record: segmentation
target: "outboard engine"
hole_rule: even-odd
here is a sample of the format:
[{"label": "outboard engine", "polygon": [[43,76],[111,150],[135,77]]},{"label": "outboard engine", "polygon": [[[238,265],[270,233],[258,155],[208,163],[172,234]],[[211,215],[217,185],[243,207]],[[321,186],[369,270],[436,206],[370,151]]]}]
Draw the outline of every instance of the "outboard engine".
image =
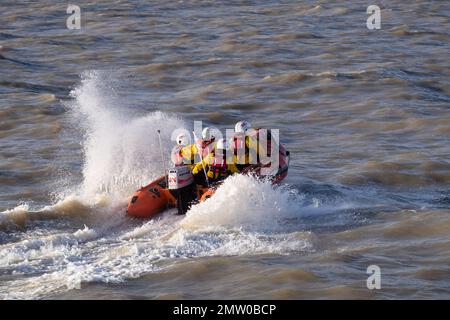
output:
[{"label": "outboard engine", "polygon": [[186,213],[190,207],[192,202],[195,198],[195,185],[193,175],[189,167],[187,166],[181,166],[169,169],[168,174],[168,188],[177,200],[177,204],[178,214],[181,215]]}]

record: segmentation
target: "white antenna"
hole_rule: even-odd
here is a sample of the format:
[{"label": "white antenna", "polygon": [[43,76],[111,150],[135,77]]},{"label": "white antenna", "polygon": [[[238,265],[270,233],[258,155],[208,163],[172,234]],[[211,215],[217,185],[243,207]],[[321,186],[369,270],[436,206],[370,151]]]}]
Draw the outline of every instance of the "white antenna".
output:
[{"label": "white antenna", "polygon": [[[166,166],[165,159],[164,155],[163,150],[161,139],[161,134],[159,129],[158,128],[157,132],[159,140],[160,150],[161,156],[163,167],[164,176],[166,176],[167,171]],[[166,182],[167,184],[167,181]]]}]

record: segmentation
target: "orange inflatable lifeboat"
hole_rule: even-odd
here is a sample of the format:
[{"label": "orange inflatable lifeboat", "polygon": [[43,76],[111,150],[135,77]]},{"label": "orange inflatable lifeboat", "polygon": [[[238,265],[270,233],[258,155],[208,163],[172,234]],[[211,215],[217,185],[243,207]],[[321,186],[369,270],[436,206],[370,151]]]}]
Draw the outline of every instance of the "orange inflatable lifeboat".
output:
[{"label": "orange inflatable lifeboat", "polygon": [[[128,203],[127,214],[133,217],[140,218],[150,218],[169,208],[178,208],[178,213],[182,214],[186,212],[193,203],[204,201],[212,196],[221,182],[215,184],[209,187],[200,186],[195,184],[189,168],[183,166],[170,169],[168,175],[159,178],[146,186],[142,187],[134,193]],[[289,153],[284,146],[280,143],[279,154],[279,165],[278,170],[275,174],[271,176],[272,183],[279,183],[287,176],[289,164]],[[258,177],[261,173],[261,167],[254,169],[250,167],[244,172],[253,173]],[[270,164],[262,167],[270,167]]]}]

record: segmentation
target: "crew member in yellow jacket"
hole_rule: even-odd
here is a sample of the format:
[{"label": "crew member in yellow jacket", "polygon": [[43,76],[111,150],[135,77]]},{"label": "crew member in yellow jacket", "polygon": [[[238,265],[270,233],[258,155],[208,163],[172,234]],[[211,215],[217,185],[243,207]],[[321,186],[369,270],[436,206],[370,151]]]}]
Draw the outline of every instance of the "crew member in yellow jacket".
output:
[{"label": "crew member in yellow jacket", "polygon": [[172,155],[172,161],[176,166],[187,165],[192,169],[195,162],[195,157],[201,149],[203,159],[214,150],[215,144],[215,139],[212,128],[208,127],[202,131],[202,139],[200,139],[194,144],[189,144],[189,137],[183,133],[178,135],[176,139],[177,145],[173,150]]},{"label": "crew member in yellow jacket", "polygon": [[[271,140],[269,131],[261,129],[253,129],[248,121],[238,121],[235,126],[235,133],[231,141],[231,149],[234,155],[234,161],[240,171],[252,167],[261,165],[261,160],[266,159],[270,154],[270,147]],[[261,136],[262,131],[267,134],[267,139]]]},{"label": "crew member in yellow jacket", "polygon": [[215,150],[194,166],[192,172],[197,184],[205,185],[206,180],[204,177],[204,169],[206,172],[206,174],[210,183],[216,182],[222,180],[235,173],[238,173],[239,171],[234,163],[227,163],[227,151],[230,152],[229,145],[225,139],[222,139],[217,142]]}]

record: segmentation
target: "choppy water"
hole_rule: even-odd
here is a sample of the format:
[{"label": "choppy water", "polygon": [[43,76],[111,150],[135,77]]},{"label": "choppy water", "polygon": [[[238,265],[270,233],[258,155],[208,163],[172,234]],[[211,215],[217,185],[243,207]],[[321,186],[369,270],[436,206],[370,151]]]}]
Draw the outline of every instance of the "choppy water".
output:
[{"label": "choppy water", "polygon": [[[82,11],[82,30],[66,30],[66,5],[48,1],[1,1],[0,22],[0,298],[435,298],[450,298],[450,143],[449,25],[450,5],[449,1],[378,1],[382,11],[381,30],[367,30],[367,1],[132,1],[76,1]],[[162,173],[155,131],[161,129],[167,145],[173,128],[191,128],[195,119],[226,129],[243,118],[260,127],[278,128],[292,155],[289,177],[277,188],[241,175],[228,180],[212,200],[193,208],[185,219],[168,212],[153,221],[134,220],[124,216],[125,202],[134,189]],[[374,264],[381,267],[381,290],[366,289],[367,267]]]}]

